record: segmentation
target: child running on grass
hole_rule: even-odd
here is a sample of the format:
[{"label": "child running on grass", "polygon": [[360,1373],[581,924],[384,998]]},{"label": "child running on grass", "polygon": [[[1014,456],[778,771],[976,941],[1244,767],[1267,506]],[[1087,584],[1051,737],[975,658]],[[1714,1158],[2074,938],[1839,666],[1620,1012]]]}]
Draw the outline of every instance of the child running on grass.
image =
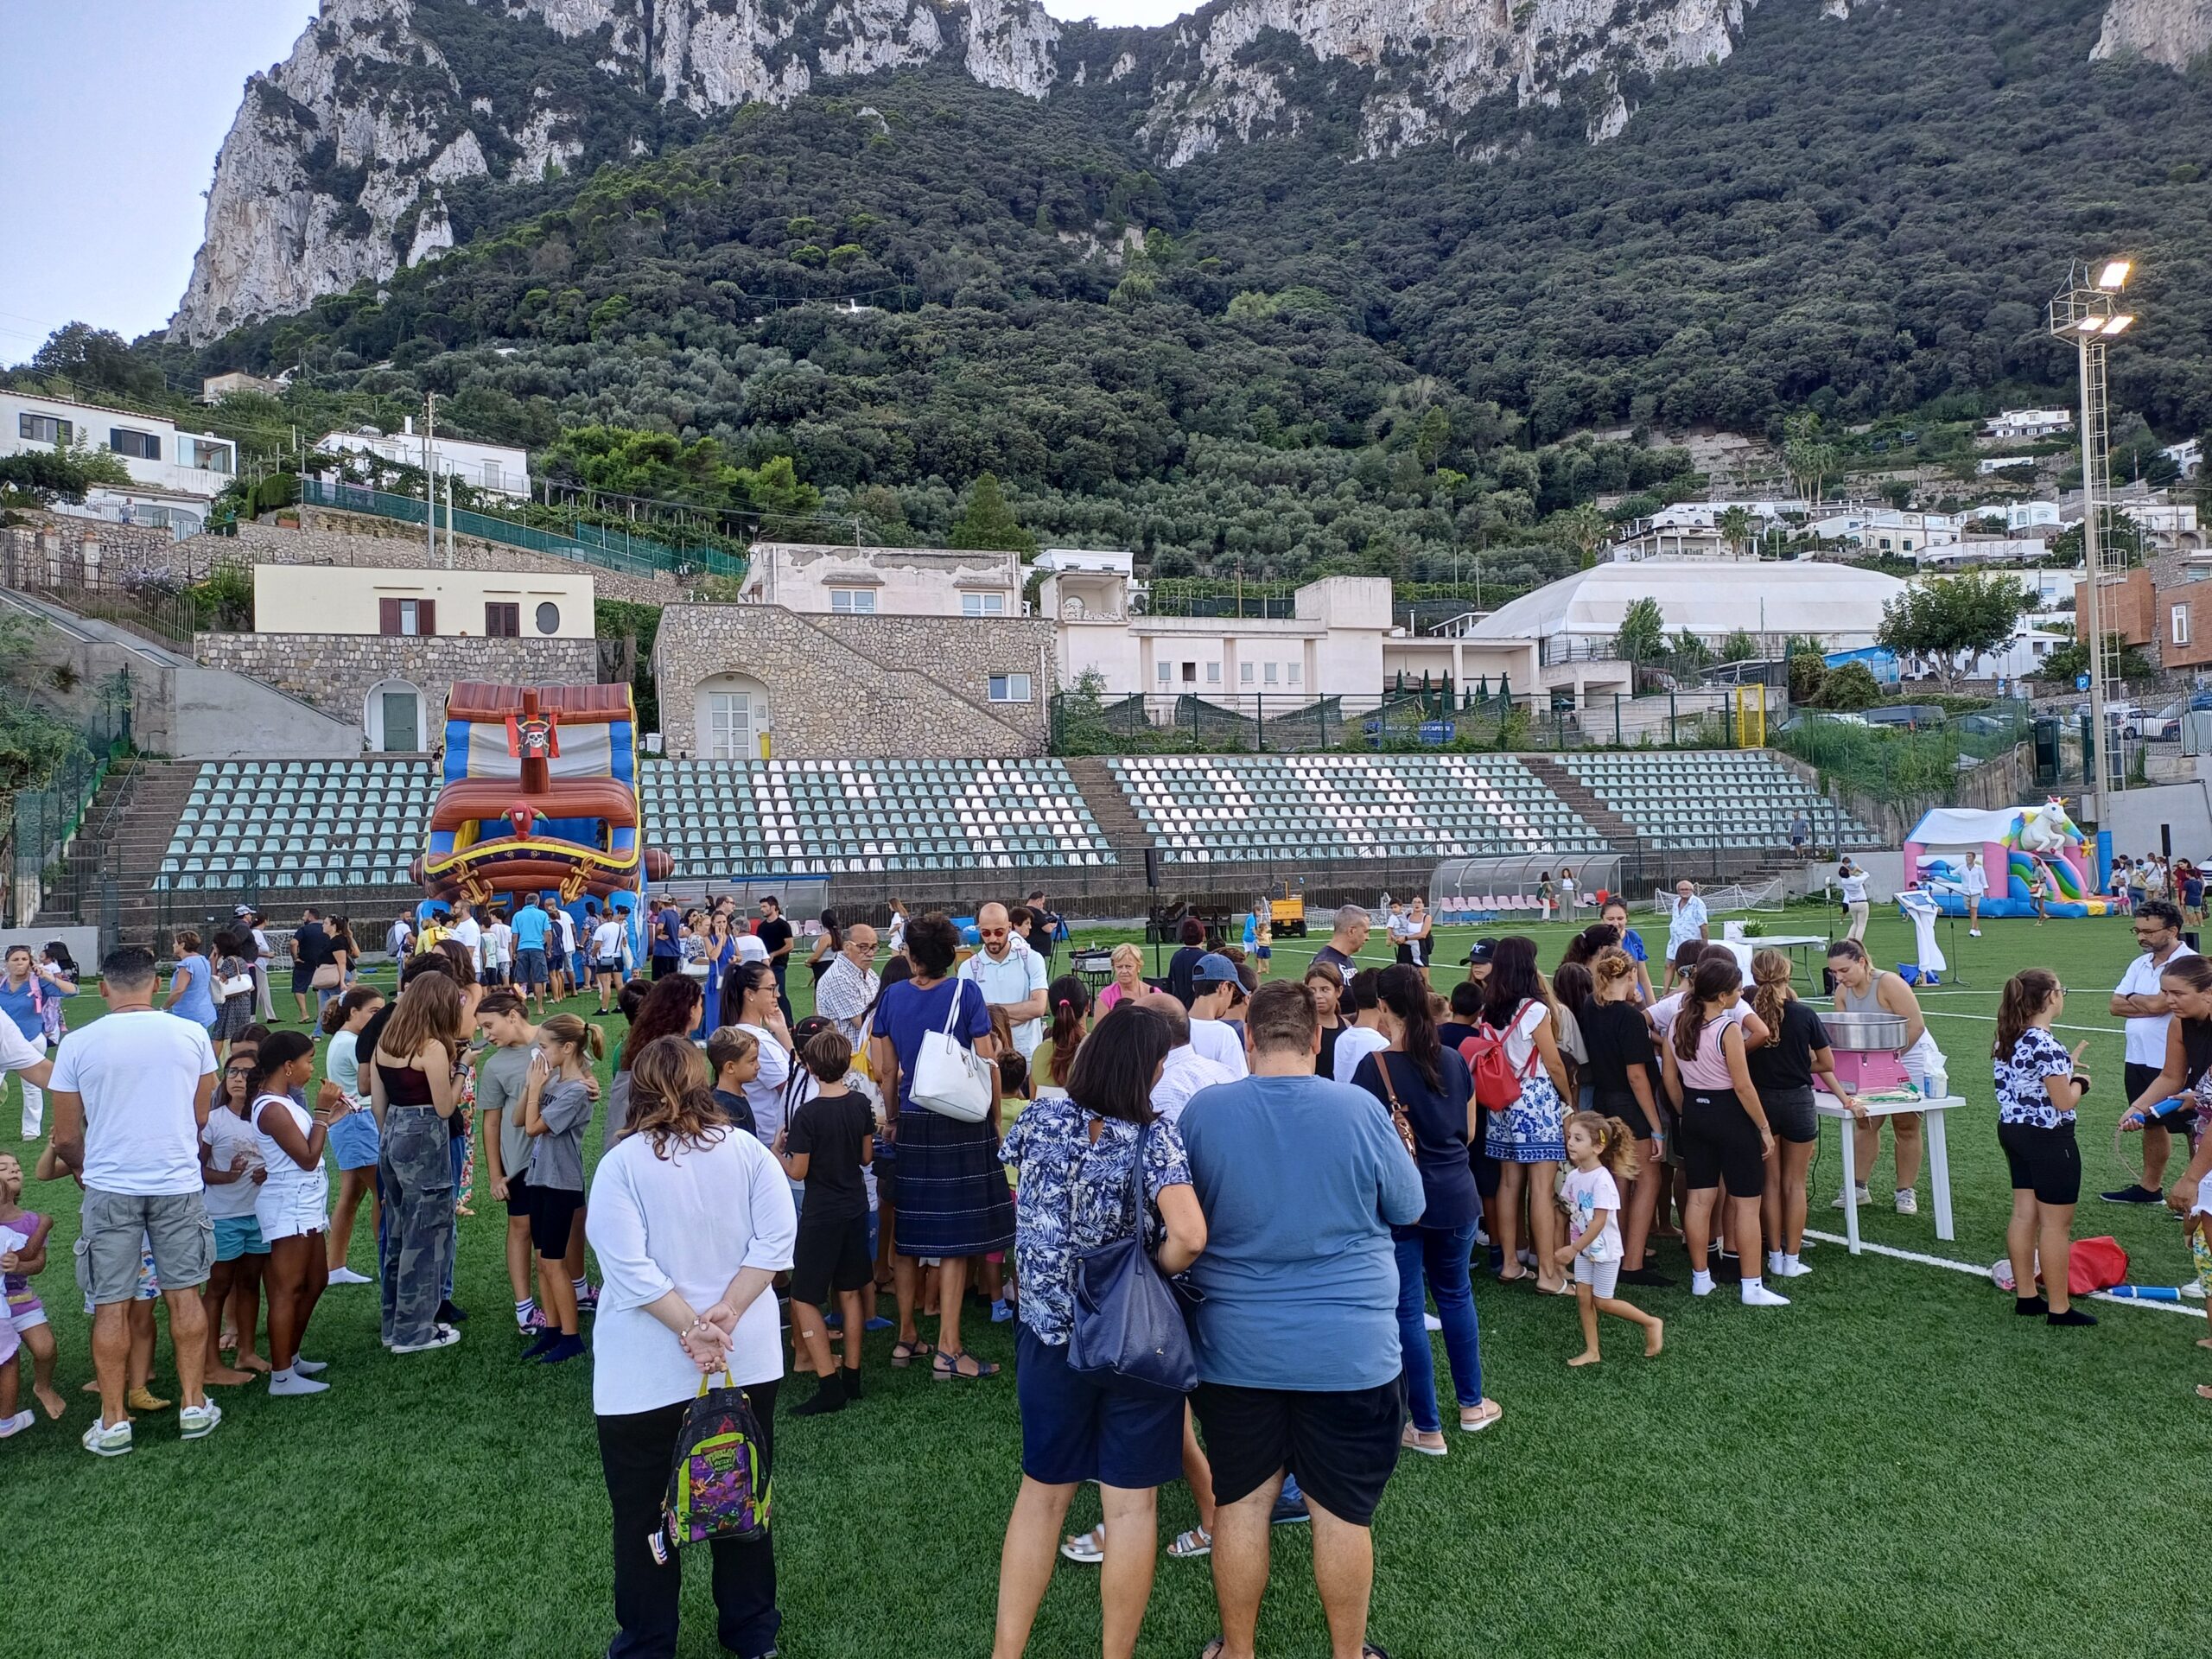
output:
[{"label": "child running on grass", "polygon": [[[66,1402],[54,1386],[57,1347],[41,1299],[29,1280],[45,1268],[52,1217],[21,1208],[19,1201],[25,1183],[22,1168],[16,1156],[0,1152],[0,1280],[4,1281],[5,1309],[0,1319],[31,1357],[34,1376],[33,1394],[50,1420],[58,1420],[66,1411]],[[11,1406],[0,1417],[12,1416]]]},{"label": "child running on grass", "polygon": [[583,1354],[579,1329],[580,1303],[576,1284],[564,1269],[572,1230],[585,1199],[582,1143],[594,1107],[588,1084],[590,1064],[605,1054],[605,1039],[600,1028],[571,1014],[558,1014],[537,1026],[539,1052],[530,1065],[522,1104],[525,1129],[532,1140],[528,1173],[532,1237],[539,1260],[538,1281],[552,1325],[523,1356],[553,1365]]},{"label": "child running on grass", "polygon": [[[798,1332],[820,1381],[815,1395],[792,1410],[795,1416],[833,1413],[861,1397],[860,1370],[873,1275],[863,1168],[872,1161],[874,1113],[868,1099],[846,1085],[853,1058],[850,1044],[832,1027],[813,1033],[800,1050],[799,1059],[817,1084],[817,1092],[797,1108],[776,1151],[789,1179],[805,1185],[791,1280],[791,1309]],[[835,1292],[842,1314],[844,1349],[842,1370],[833,1365],[823,1311]]]},{"label": "child running on grass", "polygon": [[1621,1205],[1619,1184],[1633,1181],[1638,1171],[1636,1137],[1623,1121],[1582,1110],[1567,1117],[1563,1141],[1569,1166],[1561,1181],[1559,1199],[1567,1214],[1567,1241],[1556,1254],[1562,1269],[1571,1262],[1585,1344],[1582,1351],[1567,1362],[1572,1368],[1594,1364],[1600,1359],[1597,1315],[1600,1311],[1643,1326],[1646,1357],[1657,1357],[1663,1347],[1663,1322],[1614,1295],[1624,1252],[1618,1219]]}]

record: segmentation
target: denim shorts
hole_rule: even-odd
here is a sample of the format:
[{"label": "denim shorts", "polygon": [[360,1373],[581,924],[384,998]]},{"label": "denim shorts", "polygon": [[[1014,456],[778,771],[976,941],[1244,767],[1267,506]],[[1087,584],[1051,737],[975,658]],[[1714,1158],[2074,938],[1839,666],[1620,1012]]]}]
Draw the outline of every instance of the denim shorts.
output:
[{"label": "denim shorts", "polygon": [[1021,1423],[1023,1473],[1046,1485],[1067,1485],[1090,1480],[1129,1491],[1156,1488],[1180,1477],[1184,1397],[1162,1392],[1118,1391],[1102,1380],[1074,1372],[1067,1363],[1067,1346],[1046,1343],[1024,1323],[1018,1327],[1016,1386]]},{"label": "denim shorts", "polygon": [[380,1140],[373,1111],[364,1109],[346,1113],[332,1122],[327,1141],[341,1171],[376,1167],[379,1159]]},{"label": "denim shorts", "polygon": [[250,1213],[243,1216],[213,1217],[215,1255],[216,1262],[229,1262],[246,1255],[267,1255],[269,1248],[261,1233],[257,1215]]}]

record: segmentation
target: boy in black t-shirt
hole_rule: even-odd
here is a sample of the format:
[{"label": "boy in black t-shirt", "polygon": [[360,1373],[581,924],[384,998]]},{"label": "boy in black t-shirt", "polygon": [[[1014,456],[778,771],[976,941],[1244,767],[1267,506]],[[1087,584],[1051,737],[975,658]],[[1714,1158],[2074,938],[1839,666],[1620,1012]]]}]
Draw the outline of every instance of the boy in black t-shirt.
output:
[{"label": "boy in black t-shirt", "polygon": [[[788,1176],[807,1186],[797,1236],[790,1289],[792,1321],[821,1381],[815,1395],[794,1409],[795,1416],[833,1413],[860,1396],[862,1337],[868,1313],[863,1294],[873,1284],[874,1262],[868,1242],[867,1192],[861,1170],[873,1160],[874,1113],[866,1097],[845,1087],[853,1052],[845,1037],[831,1027],[817,1033],[801,1047],[799,1058],[820,1090],[796,1110],[776,1150]],[[839,1298],[844,1340],[842,1370],[833,1368],[823,1312],[834,1289]]]}]

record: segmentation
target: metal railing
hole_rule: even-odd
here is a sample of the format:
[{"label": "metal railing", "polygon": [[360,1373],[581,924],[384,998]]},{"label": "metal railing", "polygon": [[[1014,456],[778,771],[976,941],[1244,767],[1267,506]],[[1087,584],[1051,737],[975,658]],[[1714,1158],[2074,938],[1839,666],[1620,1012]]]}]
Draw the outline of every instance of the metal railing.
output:
[{"label": "metal railing", "polygon": [[[743,580],[750,566],[744,557],[717,549],[698,546],[676,546],[621,529],[571,520],[565,530],[556,531],[473,510],[447,507],[440,502],[435,508],[437,531],[517,547],[631,575],[702,574]],[[421,499],[306,476],[301,480],[301,505],[364,513],[419,525],[425,524],[429,509]]]},{"label": "metal railing", "polygon": [[113,766],[130,753],[132,691],[128,676],[119,672],[100,684],[91,718],[49,775],[35,787],[17,790],[10,803],[8,835],[10,881],[4,906],[6,923],[15,926],[29,922],[67,881],[79,849],[95,854],[101,836],[79,835],[86,813]]}]

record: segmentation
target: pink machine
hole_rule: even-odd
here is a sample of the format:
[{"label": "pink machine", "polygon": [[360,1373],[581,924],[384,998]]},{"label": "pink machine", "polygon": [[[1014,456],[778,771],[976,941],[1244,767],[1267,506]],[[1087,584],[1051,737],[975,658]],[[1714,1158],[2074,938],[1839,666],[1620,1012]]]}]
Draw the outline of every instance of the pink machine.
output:
[{"label": "pink machine", "polygon": [[1910,1080],[1896,1051],[1851,1052],[1838,1046],[1833,1052],[1834,1069],[1839,1080],[1849,1085],[1854,1092],[1876,1093],[1901,1087]]}]

